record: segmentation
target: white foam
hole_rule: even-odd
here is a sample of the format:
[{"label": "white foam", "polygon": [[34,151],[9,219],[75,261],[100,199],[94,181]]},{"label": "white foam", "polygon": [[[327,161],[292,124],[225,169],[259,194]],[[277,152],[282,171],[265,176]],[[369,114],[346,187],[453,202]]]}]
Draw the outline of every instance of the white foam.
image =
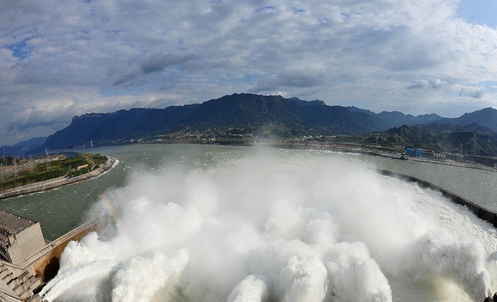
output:
[{"label": "white foam", "polygon": [[[479,221],[466,210],[447,201],[439,193],[422,190],[410,184],[378,175],[360,166],[328,154],[287,153],[275,151],[277,155],[269,153],[250,157],[234,159],[203,170],[189,171],[169,166],[155,173],[142,172],[132,175],[126,188],[116,189],[106,194],[120,223],[110,224],[97,235],[92,233],[80,243],[69,245],[63,255],[59,276],[47,286],[46,297],[51,302],[57,296],[61,301],[76,297],[78,292],[95,292],[81,285],[81,280],[95,280],[107,293],[93,296],[94,300],[131,301],[150,301],[156,296],[165,301],[320,301],[330,299],[337,301],[466,301],[483,299],[495,285],[496,257],[487,259],[497,248],[493,227]],[[104,208],[97,204],[95,213],[103,213]]]}]

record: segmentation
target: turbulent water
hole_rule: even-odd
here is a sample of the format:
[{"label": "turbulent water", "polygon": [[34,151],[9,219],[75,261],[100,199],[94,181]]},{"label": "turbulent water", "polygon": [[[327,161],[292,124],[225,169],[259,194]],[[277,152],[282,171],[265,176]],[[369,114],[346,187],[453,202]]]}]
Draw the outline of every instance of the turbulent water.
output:
[{"label": "turbulent water", "polygon": [[497,289],[497,245],[496,232],[492,226],[478,219],[464,208],[451,203],[436,192],[421,189],[413,185],[377,174],[360,163],[335,156],[320,153],[265,151],[242,153],[203,165],[174,165],[169,162],[151,171],[132,168],[126,186],[107,191],[93,207],[90,216],[103,218],[107,225],[97,234],[92,232],[79,243],[71,242],[64,251],[58,276],[47,285],[41,293],[47,301],[333,301],[341,302],[424,301],[479,301]]}]

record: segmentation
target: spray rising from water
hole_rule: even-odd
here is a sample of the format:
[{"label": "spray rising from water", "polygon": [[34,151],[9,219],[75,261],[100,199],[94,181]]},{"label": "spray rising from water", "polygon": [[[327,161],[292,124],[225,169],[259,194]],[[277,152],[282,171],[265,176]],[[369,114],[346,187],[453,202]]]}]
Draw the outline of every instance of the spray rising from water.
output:
[{"label": "spray rising from water", "polygon": [[94,210],[110,222],[99,234],[91,233],[79,243],[71,243],[64,252],[58,276],[45,287],[42,294],[49,301],[336,301],[479,301],[489,294],[496,261],[485,262],[486,258],[497,245],[495,234],[488,225],[481,224],[464,209],[451,204],[435,192],[426,191],[394,179],[387,178],[335,156],[326,157],[294,152],[275,151],[278,156],[264,155],[235,159],[201,170],[190,170],[172,166],[159,173],[137,173],[131,177],[128,186],[108,192]]}]

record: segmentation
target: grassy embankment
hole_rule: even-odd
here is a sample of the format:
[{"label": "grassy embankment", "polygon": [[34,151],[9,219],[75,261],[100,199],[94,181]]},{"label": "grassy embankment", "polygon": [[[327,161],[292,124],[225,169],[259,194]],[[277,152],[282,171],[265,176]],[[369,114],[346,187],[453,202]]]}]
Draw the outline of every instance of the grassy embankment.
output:
[{"label": "grassy embankment", "polygon": [[[50,160],[50,161],[35,165],[29,168],[19,169],[17,177],[14,172],[6,176],[5,175],[3,181],[0,181],[0,189],[1,191],[29,184],[52,179],[63,176],[68,177],[78,176],[91,171],[99,167],[99,165],[104,163],[107,161],[107,157],[97,154],[79,154],[78,156],[70,158],[63,156],[58,156],[59,159]],[[85,165],[89,165],[86,167],[78,170],[77,168]],[[25,167],[31,164],[28,162],[23,164]],[[17,167],[21,167],[21,162],[19,162]],[[14,167],[8,165],[7,169]]]}]

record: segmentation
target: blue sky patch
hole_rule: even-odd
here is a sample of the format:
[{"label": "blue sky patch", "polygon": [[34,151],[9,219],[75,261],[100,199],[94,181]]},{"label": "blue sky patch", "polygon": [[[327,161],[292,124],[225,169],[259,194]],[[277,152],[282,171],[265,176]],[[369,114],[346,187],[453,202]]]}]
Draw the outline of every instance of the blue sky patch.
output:
[{"label": "blue sky patch", "polygon": [[26,39],[16,44],[14,44],[8,45],[7,48],[13,52],[13,55],[21,60],[25,59],[30,53],[31,52],[27,49],[26,48],[26,42],[30,40],[31,39]]},{"label": "blue sky patch", "polygon": [[486,25],[493,28],[497,27],[497,18],[495,14],[497,10],[497,1],[493,0],[464,0],[460,5],[457,11],[458,16],[464,19],[469,23],[475,24]]}]

